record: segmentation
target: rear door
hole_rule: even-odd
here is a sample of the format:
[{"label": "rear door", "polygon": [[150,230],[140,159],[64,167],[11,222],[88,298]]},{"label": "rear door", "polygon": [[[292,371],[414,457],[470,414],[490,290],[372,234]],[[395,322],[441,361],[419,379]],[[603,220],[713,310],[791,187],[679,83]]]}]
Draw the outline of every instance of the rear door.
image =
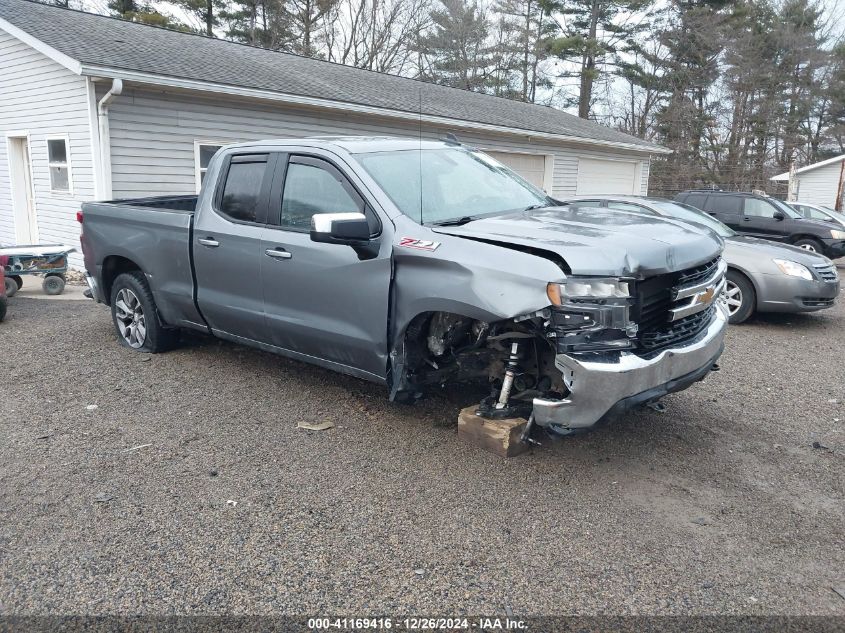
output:
[{"label": "rear door", "polygon": [[[326,361],[337,370],[384,379],[387,366],[387,340],[392,242],[389,223],[383,225],[362,194],[360,183],[352,181],[331,156],[314,152],[294,152],[278,161],[270,204],[269,223],[263,234],[261,248],[261,266],[267,327],[274,345],[312,359]],[[335,212],[364,212],[370,220],[373,243],[379,248],[376,254],[359,253],[349,245],[312,242],[309,234],[312,214]]]},{"label": "rear door", "polygon": [[743,199],[741,196],[727,195],[718,195],[714,194],[708,196],[702,207],[697,207],[702,209],[709,214],[735,230],[742,231],[742,217]]},{"label": "rear door", "polygon": [[198,214],[193,236],[193,249],[197,291],[197,303],[209,326],[216,332],[266,343],[263,298],[260,274],[263,257],[261,238],[266,221],[268,200],[276,156],[268,153],[250,153],[230,155],[222,167],[210,210]]}]

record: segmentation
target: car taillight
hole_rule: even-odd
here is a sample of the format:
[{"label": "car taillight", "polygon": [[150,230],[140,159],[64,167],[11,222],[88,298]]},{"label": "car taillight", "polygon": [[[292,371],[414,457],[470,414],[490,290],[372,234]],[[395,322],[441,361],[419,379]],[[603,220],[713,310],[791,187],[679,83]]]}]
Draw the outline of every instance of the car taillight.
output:
[{"label": "car taillight", "polygon": [[77,211],[76,216],[77,221],[81,224],[83,223],[83,212],[81,211]]}]

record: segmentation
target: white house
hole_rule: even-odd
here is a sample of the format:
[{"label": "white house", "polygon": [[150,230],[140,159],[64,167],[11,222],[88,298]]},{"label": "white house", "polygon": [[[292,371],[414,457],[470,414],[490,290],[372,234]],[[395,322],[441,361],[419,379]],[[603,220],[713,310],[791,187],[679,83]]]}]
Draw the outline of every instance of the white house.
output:
[{"label": "white house", "polygon": [[22,0],[0,0],[0,243],[76,242],[79,228],[74,219],[82,201],[197,192],[212,154],[223,144],[264,138],[346,134],[390,135],[439,138],[451,131],[462,141],[486,150],[555,197],[596,193],[646,194],[651,155],[667,152],[664,148],[548,107],[524,103],[191,34],[177,32]]},{"label": "white house", "polygon": [[[790,186],[790,201],[822,205],[831,209],[842,210],[845,200],[843,200],[843,187],[845,187],[845,154],[794,170],[793,181]],[[770,178],[772,181],[789,182],[791,173],[786,172]]]}]

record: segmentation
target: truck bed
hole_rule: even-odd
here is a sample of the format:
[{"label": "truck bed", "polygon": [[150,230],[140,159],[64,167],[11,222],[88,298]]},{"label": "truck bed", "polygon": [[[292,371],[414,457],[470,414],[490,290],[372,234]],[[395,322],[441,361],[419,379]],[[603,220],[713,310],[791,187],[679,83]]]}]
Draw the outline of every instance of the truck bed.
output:
[{"label": "truck bed", "polygon": [[[160,312],[166,322],[176,325],[203,323],[194,303],[193,265],[191,251],[194,215],[197,199],[196,195],[165,196],[87,203],[83,204],[83,235],[82,240],[86,266],[89,271],[97,269],[99,278],[112,279],[117,271],[130,262],[145,273]],[[111,297],[108,284],[102,289],[103,299],[108,303]]]}]

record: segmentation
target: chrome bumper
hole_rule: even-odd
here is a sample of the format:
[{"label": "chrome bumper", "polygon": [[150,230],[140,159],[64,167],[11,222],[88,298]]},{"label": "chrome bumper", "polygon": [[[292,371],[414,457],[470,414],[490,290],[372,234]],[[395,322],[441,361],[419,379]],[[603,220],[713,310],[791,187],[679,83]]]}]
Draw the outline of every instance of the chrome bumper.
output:
[{"label": "chrome bumper", "polygon": [[728,321],[727,310],[717,301],[714,316],[707,328],[695,337],[679,346],[663,350],[653,357],[646,359],[629,352],[606,356],[557,354],[556,363],[571,394],[564,400],[533,399],[534,421],[540,426],[557,425],[567,428],[584,428],[592,426],[612,410],[624,410],[659,398],[668,393],[684,389],[705,376],[722,352],[724,335]]},{"label": "chrome bumper", "polygon": [[98,303],[103,303],[103,300],[99,292],[99,287],[95,277],[86,272],[85,277],[86,282],[92,294],[92,298]]}]

